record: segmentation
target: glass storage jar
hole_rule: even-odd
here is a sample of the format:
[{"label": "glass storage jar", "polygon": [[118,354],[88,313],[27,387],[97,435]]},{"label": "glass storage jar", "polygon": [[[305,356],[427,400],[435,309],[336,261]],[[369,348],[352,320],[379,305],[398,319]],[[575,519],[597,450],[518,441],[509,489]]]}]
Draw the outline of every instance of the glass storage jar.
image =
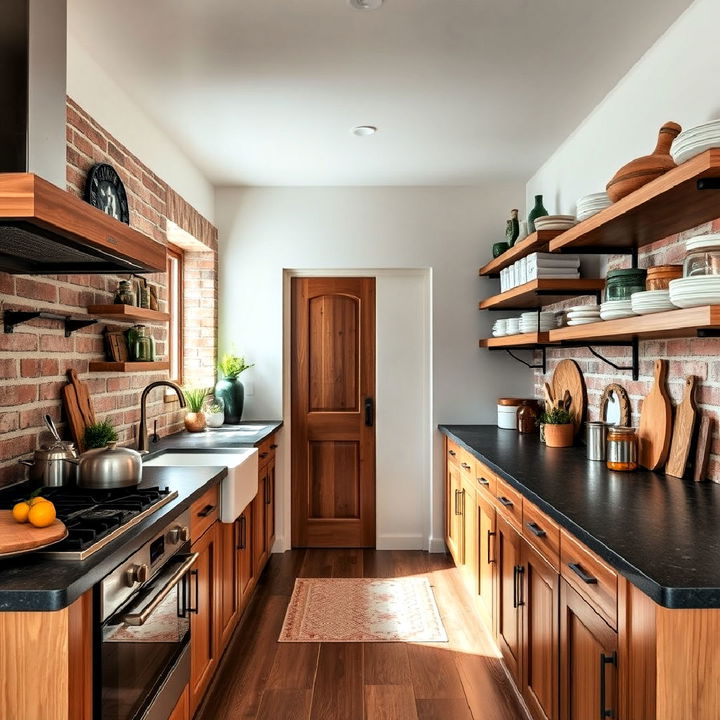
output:
[{"label": "glass storage jar", "polygon": [[683,265],[661,265],[652,267],[647,269],[646,291],[668,290],[670,281],[674,279],[682,278],[683,272]]},{"label": "glass storage jar", "polygon": [[688,239],[686,246],[687,253],[683,267],[683,277],[691,277],[714,275],[720,275],[720,232]]},{"label": "glass storage jar", "polygon": [[608,469],[616,471],[635,471],[638,467],[638,442],[635,428],[619,426],[613,426],[608,429],[607,442],[607,465]]},{"label": "glass storage jar", "polygon": [[609,270],[606,277],[605,298],[608,301],[629,299],[636,292],[644,291],[647,271],[639,268]]},{"label": "glass storage jar", "polygon": [[136,296],[131,284],[129,280],[120,280],[118,285],[114,299],[114,304],[136,305]]},{"label": "glass storage jar", "polygon": [[225,410],[225,404],[223,398],[213,394],[208,394],[204,399],[202,407],[202,411],[205,416],[207,428],[220,428],[224,424]]},{"label": "glass storage jar", "polygon": [[146,362],[153,362],[155,358],[155,346],[153,338],[147,335],[145,326],[141,325],[136,325],[128,331],[130,357],[131,361]]}]

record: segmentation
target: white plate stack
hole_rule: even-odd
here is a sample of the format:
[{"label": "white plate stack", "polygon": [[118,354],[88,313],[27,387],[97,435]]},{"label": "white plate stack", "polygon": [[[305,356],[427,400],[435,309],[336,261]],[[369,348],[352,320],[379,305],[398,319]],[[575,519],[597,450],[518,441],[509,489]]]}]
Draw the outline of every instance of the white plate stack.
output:
[{"label": "white plate stack", "polygon": [[676,309],[670,300],[670,294],[668,290],[653,290],[651,291],[643,291],[634,293],[631,297],[631,307],[634,313],[640,315],[651,314],[659,312],[663,312]]},{"label": "white plate stack", "polygon": [[547,332],[556,327],[556,322],[555,313],[550,311],[542,311],[539,313],[535,311],[530,311],[522,314],[520,318],[520,333],[527,333]]},{"label": "white plate stack", "polygon": [[538,230],[566,230],[577,224],[577,220],[575,216],[569,215],[549,215],[536,218],[534,221],[535,229]]},{"label": "white plate stack", "polygon": [[681,308],[687,308],[708,305],[720,305],[720,276],[712,275],[678,278],[669,282],[669,297],[672,304]]},{"label": "white plate stack", "polygon": [[567,326],[575,326],[594,323],[601,321],[600,312],[600,307],[596,305],[578,305],[570,308],[567,312]]},{"label": "white plate stack", "polygon": [[636,315],[632,308],[632,303],[631,299],[626,299],[622,300],[616,300],[603,302],[600,309],[600,315],[602,320],[611,320],[632,317]]},{"label": "white plate stack", "polygon": [[580,275],[580,257],[576,255],[567,255],[556,253],[545,253],[537,252],[527,255],[525,267],[526,283],[538,279],[578,279]]},{"label": "white plate stack", "polygon": [[577,217],[578,221],[582,221],[608,207],[613,203],[606,192],[599,192],[586,195],[578,199],[576,204],[577,210]]},{"label": "white plate stack", "polygon": [[503,337],[507,335],[507,319],[497,319],[493,325],[492,332],[493,337]]},{"label": "white plate stack", "polygon": [[673,142],[670,153],[676,164],[680,164],[711,148],[720,148],[720,120],[714,120],[688,129],[680,133]]}]

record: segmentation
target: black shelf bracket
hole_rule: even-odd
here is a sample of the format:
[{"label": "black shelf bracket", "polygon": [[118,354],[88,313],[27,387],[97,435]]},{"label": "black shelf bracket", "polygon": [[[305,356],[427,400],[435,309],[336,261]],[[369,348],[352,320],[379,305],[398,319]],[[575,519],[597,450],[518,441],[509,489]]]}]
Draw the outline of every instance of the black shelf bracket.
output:
[{"label": "black shelf bracket", "polygon": [[701,178],[697,180],[697,190],[716,190],[720,189],[720,178],[709,177],[705,178]]},{"label": "black shelf bracket", "polygon": [[60,321],[64,324],[65,337],[70,337],[73,332],[80,329],[97,323],[97,320],[93,318],[78,318],[66,315],[41,311],[18,311],[6,310],[3,314],[4,334],[13,333],[16,326],[37,318]]},{"label": "black shelf bracket", "polygon": [[[639,339],[636,337],[629,341],[619,341],[615,342],[609,341],[605,342],[601,341],[592,345],[588,342],[576,341],[564,341],[561,346],[566,348],[570,347],[585,348],[593,355],[616,370],[632,371],[632,380],[638,381],[639,377]],[[629,347],[632,351],[631,365],[621,366],[605,357],[596,350],[594,345],[605,347]]]},{"label": "black shelf bracket", "polygon": [[541,364],[532,364],[515,355],[510,348],[493,348],[499,350],[504,350],[511,357],[522,364],[531,369],[540,369],[544,374],[546,371],[546,346],[539,346],[535,348],[526,348],[533,350],[541,350]]},{"label": "black shelf bracket", "polygon": [[702,338],[715,338],[720,337],[720,329],[712,328],[707,328],[703,329],[697,329],[697,337]]}]

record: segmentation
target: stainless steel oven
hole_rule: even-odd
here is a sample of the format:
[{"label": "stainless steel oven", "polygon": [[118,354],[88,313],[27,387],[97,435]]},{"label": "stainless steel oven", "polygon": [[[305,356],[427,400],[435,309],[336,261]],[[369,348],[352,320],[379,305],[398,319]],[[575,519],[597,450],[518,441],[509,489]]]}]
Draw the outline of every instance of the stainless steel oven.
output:
[{"label": "stainless steel oven", "polygon": [[98,600],[100,625],[97,634],[97,652],[94,717],[104,720],[167,720],[189,679],[189,665],[190,615],[193,611],[193,596],[197,602],[197,573],[192,570],[198,554],[190,553],[188,513],[184,513],[109,574],[99,585]]}]

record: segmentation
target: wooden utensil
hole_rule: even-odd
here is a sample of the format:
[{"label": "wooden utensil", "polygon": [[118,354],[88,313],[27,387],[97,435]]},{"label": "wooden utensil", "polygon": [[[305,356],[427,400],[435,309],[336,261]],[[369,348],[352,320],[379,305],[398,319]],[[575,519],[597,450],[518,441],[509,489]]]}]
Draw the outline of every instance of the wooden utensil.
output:
[{"label": "wooden utensil", "polygon": [[636,158],[619,169],[615,175],[609,182],[606,187],[608,195],[613,202],[617,201],[668,171],[677,166],[670,155],[670,148],[673,141],[681,131],[681,126],[673,122],[668,122],[661,127],[655,149],[652,154]]},{"label": "wooden utensil", "polygon": [[60,520],[56,520],[49,526],[45,528],[36,528],[28,523],[20,524],[13,519],[11,511],[7,510],[0,510],[0,556],[19,554],[43,547],[61,540],[68,535],[66,527]]},{"label": "wooden utensil", "polygon": [[587,394],[584,380],[581,370],[574,360],[567,359],[561,361],[557,366],[554,372],[552,382],[553,396],[563,402],[566,391],[570,394],[571,402],[568,410],[573,416],[576,435],[580,430],[585,417],[587,402]]},{"label": "wooden utensil", "polygon": [[639,443],[639,461],[642,466],[650,470],[657,470],[663,466],[667,459],[670,447],[672,427],[672,409],[666,386],[668,367],[667,360],[657,359],[654,366],[654,376],[655,380],[653,386],[643,402],[638,433]]},{"label": "wooden utensil", "polygon": [[73,439],[79,452],[84,452],[84,436],[86,426],[95,423],[95,416],[87,385],[79,379],[75,370],[71,369],[67,371],[69,382],[63,389],[63,403],[68,422]]},{"label": "wooden utensil", "polygon": [[712,439],[712,435],[713,421],[711,416],[707,414],[702,414],[700,421],[696,446],[695,460],[693,470],[693,480],[697,482],[704,481],[707,477],[707,467]]},{"label": "wooden utensil", "polygon": [[572,400],[569,390],[566,389],[564,393],[562,404],[562,408],[567,411],[569,411],[571,406]]},{"label": "wooden utensil", "polygon": [[549,384],[546,381],[544,384],[545,402],[545,407],[546,411],[550,411],[554,406],[554,398],[552,390]]},{"label": "wooden utensil", "polygon": [[96,421],[94,410],[90,397],[88,386],[78,378],[77,372],[73,369],[67,369],[68,378],[75,388],[77,396],[79,408],[86,426],[94,424]]},{"label": "wooden utensil", "polygon": [[697,378],[691,375],[686,377],[683,399],[676,409],[670,451],[665,474],[675,477],[683,477],[685,473],[692,443],[697,413],[697,409],[695,401],[695,391]]}]

